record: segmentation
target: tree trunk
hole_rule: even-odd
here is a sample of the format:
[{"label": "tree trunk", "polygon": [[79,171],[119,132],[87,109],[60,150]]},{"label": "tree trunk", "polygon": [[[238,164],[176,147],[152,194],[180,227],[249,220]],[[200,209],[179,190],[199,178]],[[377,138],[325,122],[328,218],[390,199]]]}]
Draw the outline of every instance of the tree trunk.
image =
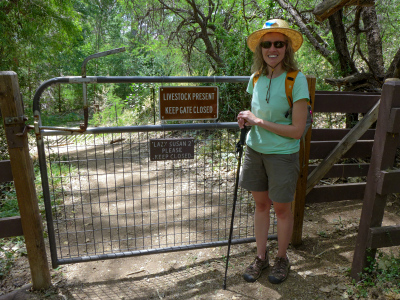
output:
[{"label": "tree trunk", "polygon": [[382,43],[375,7],[371,6],[372,7],[364,7],[362,13],[362,18],[364,26],[366,37],[367,44],[368,48],[368,56],[369,64],[372,68],[371,72],[376,76],[383,79],[384,75],[384,65],[382,47]]},{"label": "tree trunk", "polygon": [[342,10],[340,10],[335,13],[329,17],[329,22],[332,32],[334,40],[336,50],[339,56],[340,68],[343,77],[358,72],[357,68],[351,58],[348,48],[345,29],[342,20]]},{"label": "tree trunk", "polygon": [[[333,14],[329,18],[329,22],[332,32],[336,49],[339,57],[340,69],[343,77],[347,76],[354,73],[358,72],[353,60],[351,58],[348,48],[345,29],[342,20],[342,9]],[[357,123],[358,119],[358,114],[346,113],[346,128],[352,128]]]}]

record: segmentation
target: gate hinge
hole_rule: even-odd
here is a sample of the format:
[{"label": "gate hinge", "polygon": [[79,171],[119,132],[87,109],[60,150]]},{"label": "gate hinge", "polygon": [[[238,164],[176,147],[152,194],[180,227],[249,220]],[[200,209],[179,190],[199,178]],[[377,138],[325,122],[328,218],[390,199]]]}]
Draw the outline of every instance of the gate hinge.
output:
[{"label": "gate hinge", "polygon": [[23,123],[29,119],[25,116],[19,116],[17,117],[5,117],[4,120],[5,125],[10,125]]}]

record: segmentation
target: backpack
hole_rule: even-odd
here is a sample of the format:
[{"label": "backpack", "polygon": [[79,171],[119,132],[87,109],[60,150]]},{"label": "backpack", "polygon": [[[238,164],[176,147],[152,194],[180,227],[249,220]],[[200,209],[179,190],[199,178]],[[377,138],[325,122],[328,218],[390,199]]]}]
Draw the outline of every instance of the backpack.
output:
[{"label": "backpack", "polygon": [[[291,117],[293,104],[293,100],[292,93],[295,80],[299,72],[299,70],[295,70],[297,71],[288,71],[286,76],[285,83],[285,90],[287,99],[289,106],[290,107],[288,111],[285,115],[286,118]],[[301,139],[305,139],[304,138],[313,122],[312,116],[311,97],[309,97],[309,99],[307,107],[307,117],[305,129],[302,135]],[[259,78],[259,73],[257,73],[253,78],[253,87],[254,87]]]}]

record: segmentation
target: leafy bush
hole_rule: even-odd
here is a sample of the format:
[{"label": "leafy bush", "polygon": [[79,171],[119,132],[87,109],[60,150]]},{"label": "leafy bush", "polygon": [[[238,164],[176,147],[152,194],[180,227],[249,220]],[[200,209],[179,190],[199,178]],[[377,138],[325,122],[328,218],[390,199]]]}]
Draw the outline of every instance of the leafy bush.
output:
[{"label": "leafy bush", "polygon": [[1,193],[0,198],[0,218],[3,218],[15,216],[19,215],[19,209],[15,190],[14,185],[13,183],[3,183],[5,184],[0,184],[0,189]]},{"label": "leafy bush", "polygon": [[98,111],[94,113],[92,119],[88,122],[92,126],[103,126],[105,125],[120,126],[124,125],[124,121],[122,117],[123,111],[125,106],[124,101],[120,98],[114,95],[113,91],[109,91],[106,96],[106,99],[104,105],[100,106]]},{"label": "leafy bush", "polygon": [[396,295],[400,294],[400,249],[396,256],[394,253],[386,254],[380,251],[378,251],[377,259],[368,258],[369,266],[365,268],[365,272],[361,274],[361,280],[358,282],[353,281],[354,288],[348,293],[352,296],[358,298],[368,298],[366,299],[376,298],[383,295],[387,299],[397,299]]},{"label": "leafy bush", "polygon": [[67,126],[74,126],[78,127],[79,123],[83,123],[84,117],[83,118],[83,113],[81,113],[74,111],[70,111],[72,112],[64,113],[58,113],[42,112],[41,116],[42,124],[46,126],[58,126],[62,127]]},{"label": "leafy bush", "polygon": [[4,128],[3,125],[3,120],[0,116],[0,160],[5,160],[9,159],[9,157],[7,145],[7,141]]},{"label": "leafy bush", "polygon": [[16,257],[23,255],[28,255],[25,246],[25,242],[24,237],[13,237],[15,238],[4,239],[0,239],[0,280],[4,278],[7,274],[11,268]]}]

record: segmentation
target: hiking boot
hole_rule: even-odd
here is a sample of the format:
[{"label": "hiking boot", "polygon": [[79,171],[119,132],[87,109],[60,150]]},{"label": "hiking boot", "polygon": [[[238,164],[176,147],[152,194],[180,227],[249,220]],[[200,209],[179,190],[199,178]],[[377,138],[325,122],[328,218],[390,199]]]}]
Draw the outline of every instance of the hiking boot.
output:
[{"label": "hiking boot", "polygon": [[282,282],[287,279],[289,272],[290,266],[288,257],[284,258],[279,257],[275,257],[274,265],[268,278],[271,283],[278,284]]},{"label": "hiking boot", "polygon": [[261,276],[262,270],[268,268],[269,266],[269,262],[268,255],[266,252],[266,256],[264,260],[260,259],[257,255],[254,260],[246,269],[244,275],[243,273],[243,278],[248,282],[254,282]]}]

